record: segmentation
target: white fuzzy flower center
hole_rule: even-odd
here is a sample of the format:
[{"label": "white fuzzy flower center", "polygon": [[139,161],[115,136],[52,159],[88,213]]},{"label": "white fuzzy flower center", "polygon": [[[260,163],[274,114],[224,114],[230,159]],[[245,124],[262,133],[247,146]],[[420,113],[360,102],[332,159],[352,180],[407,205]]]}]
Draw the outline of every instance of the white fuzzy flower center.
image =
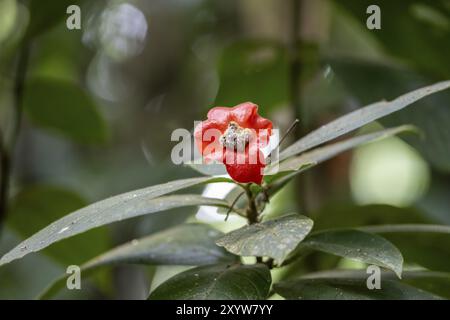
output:
[{"label": "white fuzzy flower center", "polygon": [[220,136],[220,143],[228,149],[235,149],[239,151],[243,151],[249,142],[253,132],[249,129],[240,127],[236,122],[230,122],[227,129],[224,134]]}]

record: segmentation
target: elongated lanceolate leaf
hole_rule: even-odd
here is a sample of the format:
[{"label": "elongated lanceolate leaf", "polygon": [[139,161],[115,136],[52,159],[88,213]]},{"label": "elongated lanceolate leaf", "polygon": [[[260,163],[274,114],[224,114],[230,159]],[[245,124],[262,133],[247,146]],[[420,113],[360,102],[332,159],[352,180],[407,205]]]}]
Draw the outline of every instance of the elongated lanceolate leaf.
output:
[{"label": "elongated lanceolate leaf", "polygon": [[7,263],[24,256],[29,253],[38,251],[58,241],[100,226],[138,216],[162,211],[185,206],[209,205],[216,206],[228,206],[227,202],[223,200],[207,198],[196,195],[179,195],[160,197],[162,195],[203,183],[209,182],[230,181],[229,179],[221,178],[201,177],[174,181],[130,192],[103,200],[76,211],[56,221],[24,241],[15,248],[3,256],[0,260],[0,265]]},{"label": "elongated lanceolate leaf", "polygon": [[299,140],[284,150],[280,155],[280,160],[283,160],[338,137],[394,112],[400,110],[425,97],[432,94],[446,89],[450,87],[450,81],[444,81],[409,92],[389,102],[383,101],[375,103],[359,109],[343,116],[315,130]]},{"label": "elongated lanceolate leaf", "polygon": [[[237,257],[229,253],[215,244],[215,240],[219,237],[223,235],[223,233],[205,224],[183,224],[148,236],[140,239],[136,239],[112,249],[92,259],[84,264],[80,267],[84,278],[86,277],[86,272],[90,272],[100,267],[105,266],[121,264],[171,265],[207,265],[221,263],[230,263],[237,262]],[[49,286],[40,296],[41,299],[49,299],[64,287],[66,280],[69,275],[64,274]]]}]

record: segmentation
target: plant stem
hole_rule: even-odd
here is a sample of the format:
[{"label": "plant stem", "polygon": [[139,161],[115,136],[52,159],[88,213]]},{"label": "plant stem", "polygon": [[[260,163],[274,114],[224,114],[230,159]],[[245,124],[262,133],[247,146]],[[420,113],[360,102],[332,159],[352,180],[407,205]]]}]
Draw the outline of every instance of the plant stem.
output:
[{"label": "plant stem", "polygon": [[15,83],[13,93],[13,99],[14,117],[12,123],[12,130],[11,139],[8,146],[6,140],[6,136],[3,134],[0,135],[0,158],[1,162],[0,169],[1,178],[0,185],[0,230],[6,218],[8,207],[8,198],[11,178],[12,166],[12,160],[16,143],[20,132],[22,119],[23,103],[23,95],[30,50],[29,43],[24,43],[19,53],[17,63],[17,68],[15,74]]},{"label": "plant stem", "polygon": [[256,205],[255,198],[250,188],[250,184],[245,185],[245,192],[247,196],[248,200],[248,205],[246,210],[246,214],[248,222],[250,225],[258,222],[258,213]]},{"label": "plant stem", "polygon": [[280,140],[277,146],[278,149],[287,137],[297,126],[300,121],[298,120],[300,119],[295,119],[293,123],[291,125],[286,131]]},{"label": "plant stem", "polygon": [[[254,224],[259,222],[259,215],[256,204],[256,198],[253,194],[250,187],[251,183],[243,186],[248,199],[248,205],[246,210],[246,214],[249,225]],[[262,257],[256,257],[256,263],[264,263]]]},{"label": "plant stem", "polygon": [[274,259],[272,258],[270,258],[264,262],[269,269],[273,269],[274,265]]}]

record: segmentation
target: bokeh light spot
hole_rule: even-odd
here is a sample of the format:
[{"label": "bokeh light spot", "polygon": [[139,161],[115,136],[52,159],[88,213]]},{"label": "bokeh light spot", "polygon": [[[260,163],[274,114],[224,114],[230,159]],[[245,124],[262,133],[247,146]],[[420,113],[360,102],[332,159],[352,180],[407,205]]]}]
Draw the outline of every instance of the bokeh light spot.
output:
[{"label": "bokeh light spot", "polygon": [[351,167],[351,173],[350,180],[352,193],[356,202],[360,204],[370,204],[379,203],[400,206],[407,206],[412,204],[423,195],[427,188],[430,177],[429,169],[427,164],[416,150],[398,138],[391,138],[364,146],[356,150],[354,156]]}]

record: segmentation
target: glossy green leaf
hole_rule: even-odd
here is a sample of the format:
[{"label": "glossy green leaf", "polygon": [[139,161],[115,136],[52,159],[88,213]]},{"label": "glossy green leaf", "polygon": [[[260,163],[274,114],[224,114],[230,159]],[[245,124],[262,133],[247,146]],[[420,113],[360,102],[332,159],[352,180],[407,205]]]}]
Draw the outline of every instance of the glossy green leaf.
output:
[{"label": "glossy green leaf", "polygon": [[24,107],[33,123],[46,129],[55,131],[75,141],[83,143],[102,143],[106,141],[108,136],[106,124],[102,116],[99,112],[94,102],[91,98],[84,90],[74,83],[60,79],[56,79],[40,77],[33,79],[26,83],[24,99]]},{"label": "glossy green leaf", "polygon": [[156,264],[169,265],[195,265],[212,264],[224,262],[233,262],[237,258],[224,250],[216,246],[214,242],[218,237],[222,236],[222,232],[218,231],[207,225],[203,224],[183,224],[151,235],[141,239],[132,241],[107,252],[85,264],[85,268],[92,268],[107,264],[120,263]]},{"label": "glossy green leaf", "polygon": [[[84,277],[89,272],[100,267],[121,264],[171,265],[206,265],[230,262],[228,263],[236,262],[237,257],[230,254],[221,248],[216,246],[214,242],[222,233],[205,224],[183,224],[151,235],[143,238],[134,240],[119,246],[106,252],[99,256],[85,263],[81,267]],[[41,299],[48,299],[55,295],[64,285],[68,275],[63,275],[48,287],[40,296]]]},{"label": "glossy green leaf", "polygon": [[413,271],[409,272],[404,272],[404,282],[413,286],[432,293],[444,298],[450,299],[450,274],[441,272],[419,271]]},{"label": "glossy green leaf", "polygon": [[[416,264],[432,270],[439,271],[450,272],[450,266],[448,262],[450,259],[450,234],[445,231],[446,226],[434,227],[429,219],[419,210],[411,208],[399,208],[387,205],[371,205],[363,206],[330,204],[318,212],[314,212],[315,220],[315,230],[322,230],[333,228],[369,228],[367,231],[378,231],[374,228],[379,228],[380,234],[396,246],[402,252],[405,262]],[[396,229],[399,232],[392,232]],[[388,224],[386,229],[384,224]]]},{"label": "glossy green leaf", "polygon": [[[13,198],[11,204],[7,222],[9,227],[15,230],[21,237],[26,238],[33,235],[33,234],[59,218],[86,205],[86,201],[73,191],[54,186],[39,185],[24,189]],[[99,254],[108,248],[109,238],[107,230],[103,229],[96,229],[84,234],[59,243],[43,251],[56,260],[64,265],[79,264]]]},{"label": "glossy green leaf", "polygon": [[289,157],[300,153],[352,131],[387,115],[402,109],[427,96],[446,89],[450,87],[450,81],[444,81],[409,92],[391,101],[382,101],[368,105],[345,115],[319,128],[308,134],[281,152],[280,157],[280,161]]},{"label": "glossy green leaf", "polygon": [[61,240],[97,227],[135,217],[167,210],[180,207],[191,206],[198,206],[202,205],[207,206],[228,206],[227,202],[220,199],[207,198],[196,195],[171,195],[143,201],[125,202],[117,206],[101,215],[86,216],[73,213],[53,223],[32,236],[21,243],[15,248],[3,256],[0,260],[0,265],[8,263],[29,253],[38,251],[56,242]]},{"label": "glossy green leaf", "polygon": [[126,219],[179,207],[203,205],[224,206],[228,205],[226,201],[217,199],[206,198],[195,195],[180,195],[161,197],[160,196],[196,185],[209,182],[230,181],[229,179],[222,178],[200,177],[173,181],[126,193],[103,200],[76,211],[54,222],[31,237],[24,241],[15,248],[3,256],[0,260],[0,265],[7,263],[24,256],[29,253],[38,251],[58,241],[84,232],[97,227]]},{"label": "glossy green leaf", "polygon": [[401,250],[406,260],[437,271],[441,271],[450,272],[450,267],[448,262],[450,261],[450,227],[445,225],[417,224],[399,224],[397,225],[381,225],[360,227],[359,229],[380,234],[393,243]]},{"label": "glossy green leaf", "polygon": [[[429,271],[425,270],[416,270],[412,271],[407,271],[403,272],[401,282],[426,291],[441,297],[450,298],[450,273]],[[331,280],[335,279],[342,280],[367,281],[369,274],[366,270],[344,270],[341,269],[337,270],[331,270],[316,272],[304,275],[300,278],[305,279],[316,279]],[[382,271],[380,274],[380,283],[382,288],[385,280],[397,280],[395,274],[389,271]]]},{"label": "glossy green leaf", "polygon": [[149,299],[154,300],[222,300],[259,300],[267,298],[271,283],[271,276],[268,268],[264,265],[260,264],[254,265],[218,265],[199,267],[181,273],[171,278],[159,286],[150,294]]},{"label": "glossy green leaf", "polygon": [[[352,203],[346,203],[341,201],[337,202],[333,201],[324,205],[319,209],[310,213],[314,220],[314,232],[324,231],[338,229],[349,229],[347,228],[357,229],[362,226],[387,223],[391,224],[400,223],[426,223],[422,216],[420,211],[409,208],[400,208],[388,205],[367,205],[359,206]],[[302,275],[306,272],[311,272],[320,269],[328,269],[337,268],[342,259],[338,256],[316,252],[309,249],[301,252],[299,251],[294,252],[294,256],[287,258],[298,267],[291,269],[287,273],[289,277]],[[405,263],[413,262],[400,244],[387,235],[382,235],[399,249],[402,254]],[[309,262],[312,260],[315,264],[315,269],[311,269]],[[302,259],[293,261],[294,257],[299,255],[304,257]]]},{"label": "glossy green leaf", "polygon": [[96,268],[101,266],[125,263],[144,264],[175,265],[205,265],[219,263],[232,262],[236,261],[236,257],[228,253],[214,244],[215,239],[222,235],[222,233],[204,224],[183,224],[140,239],[136,239],[113,249],[91,260],[83,265],[84,269],[89,269]]},{"label": "glossy green leaf", "polygon": [[312,234],[303,241],[302,246],[311,249],[317,250],[369,264],[377,265],[386,268],[395,272],[400,279],[401,277],[403,262],[403,258],[401,253],[395,246],[385,239],[377,235],[357,230],[347,230],[332,230],[319,232]]},{"label": "glossy green leaf", "polygon": [[221,246],[230,252],[242,256],[249,256],[270,257],[274,259],[277,264],[281,264],[285,259],[298,245],[312,229],[313,221],[307,217],[297,214],[283,216],[283,217],[254,224],[240,228],[225,235],[216,241],[217,245]]},{"label": "glossy green leaf", "polygon": [[366,282],[367,277],[362,279],[344,278],[326,278],[320,277],[318,278],[307,278],[286,282],[282,282],[274,285],[274,291],[287,299],[325,300],[429,300],[440,299],[440,297],[433,294],[395,280],[381,280],[381,289],[376,289],[368,290]]}]

